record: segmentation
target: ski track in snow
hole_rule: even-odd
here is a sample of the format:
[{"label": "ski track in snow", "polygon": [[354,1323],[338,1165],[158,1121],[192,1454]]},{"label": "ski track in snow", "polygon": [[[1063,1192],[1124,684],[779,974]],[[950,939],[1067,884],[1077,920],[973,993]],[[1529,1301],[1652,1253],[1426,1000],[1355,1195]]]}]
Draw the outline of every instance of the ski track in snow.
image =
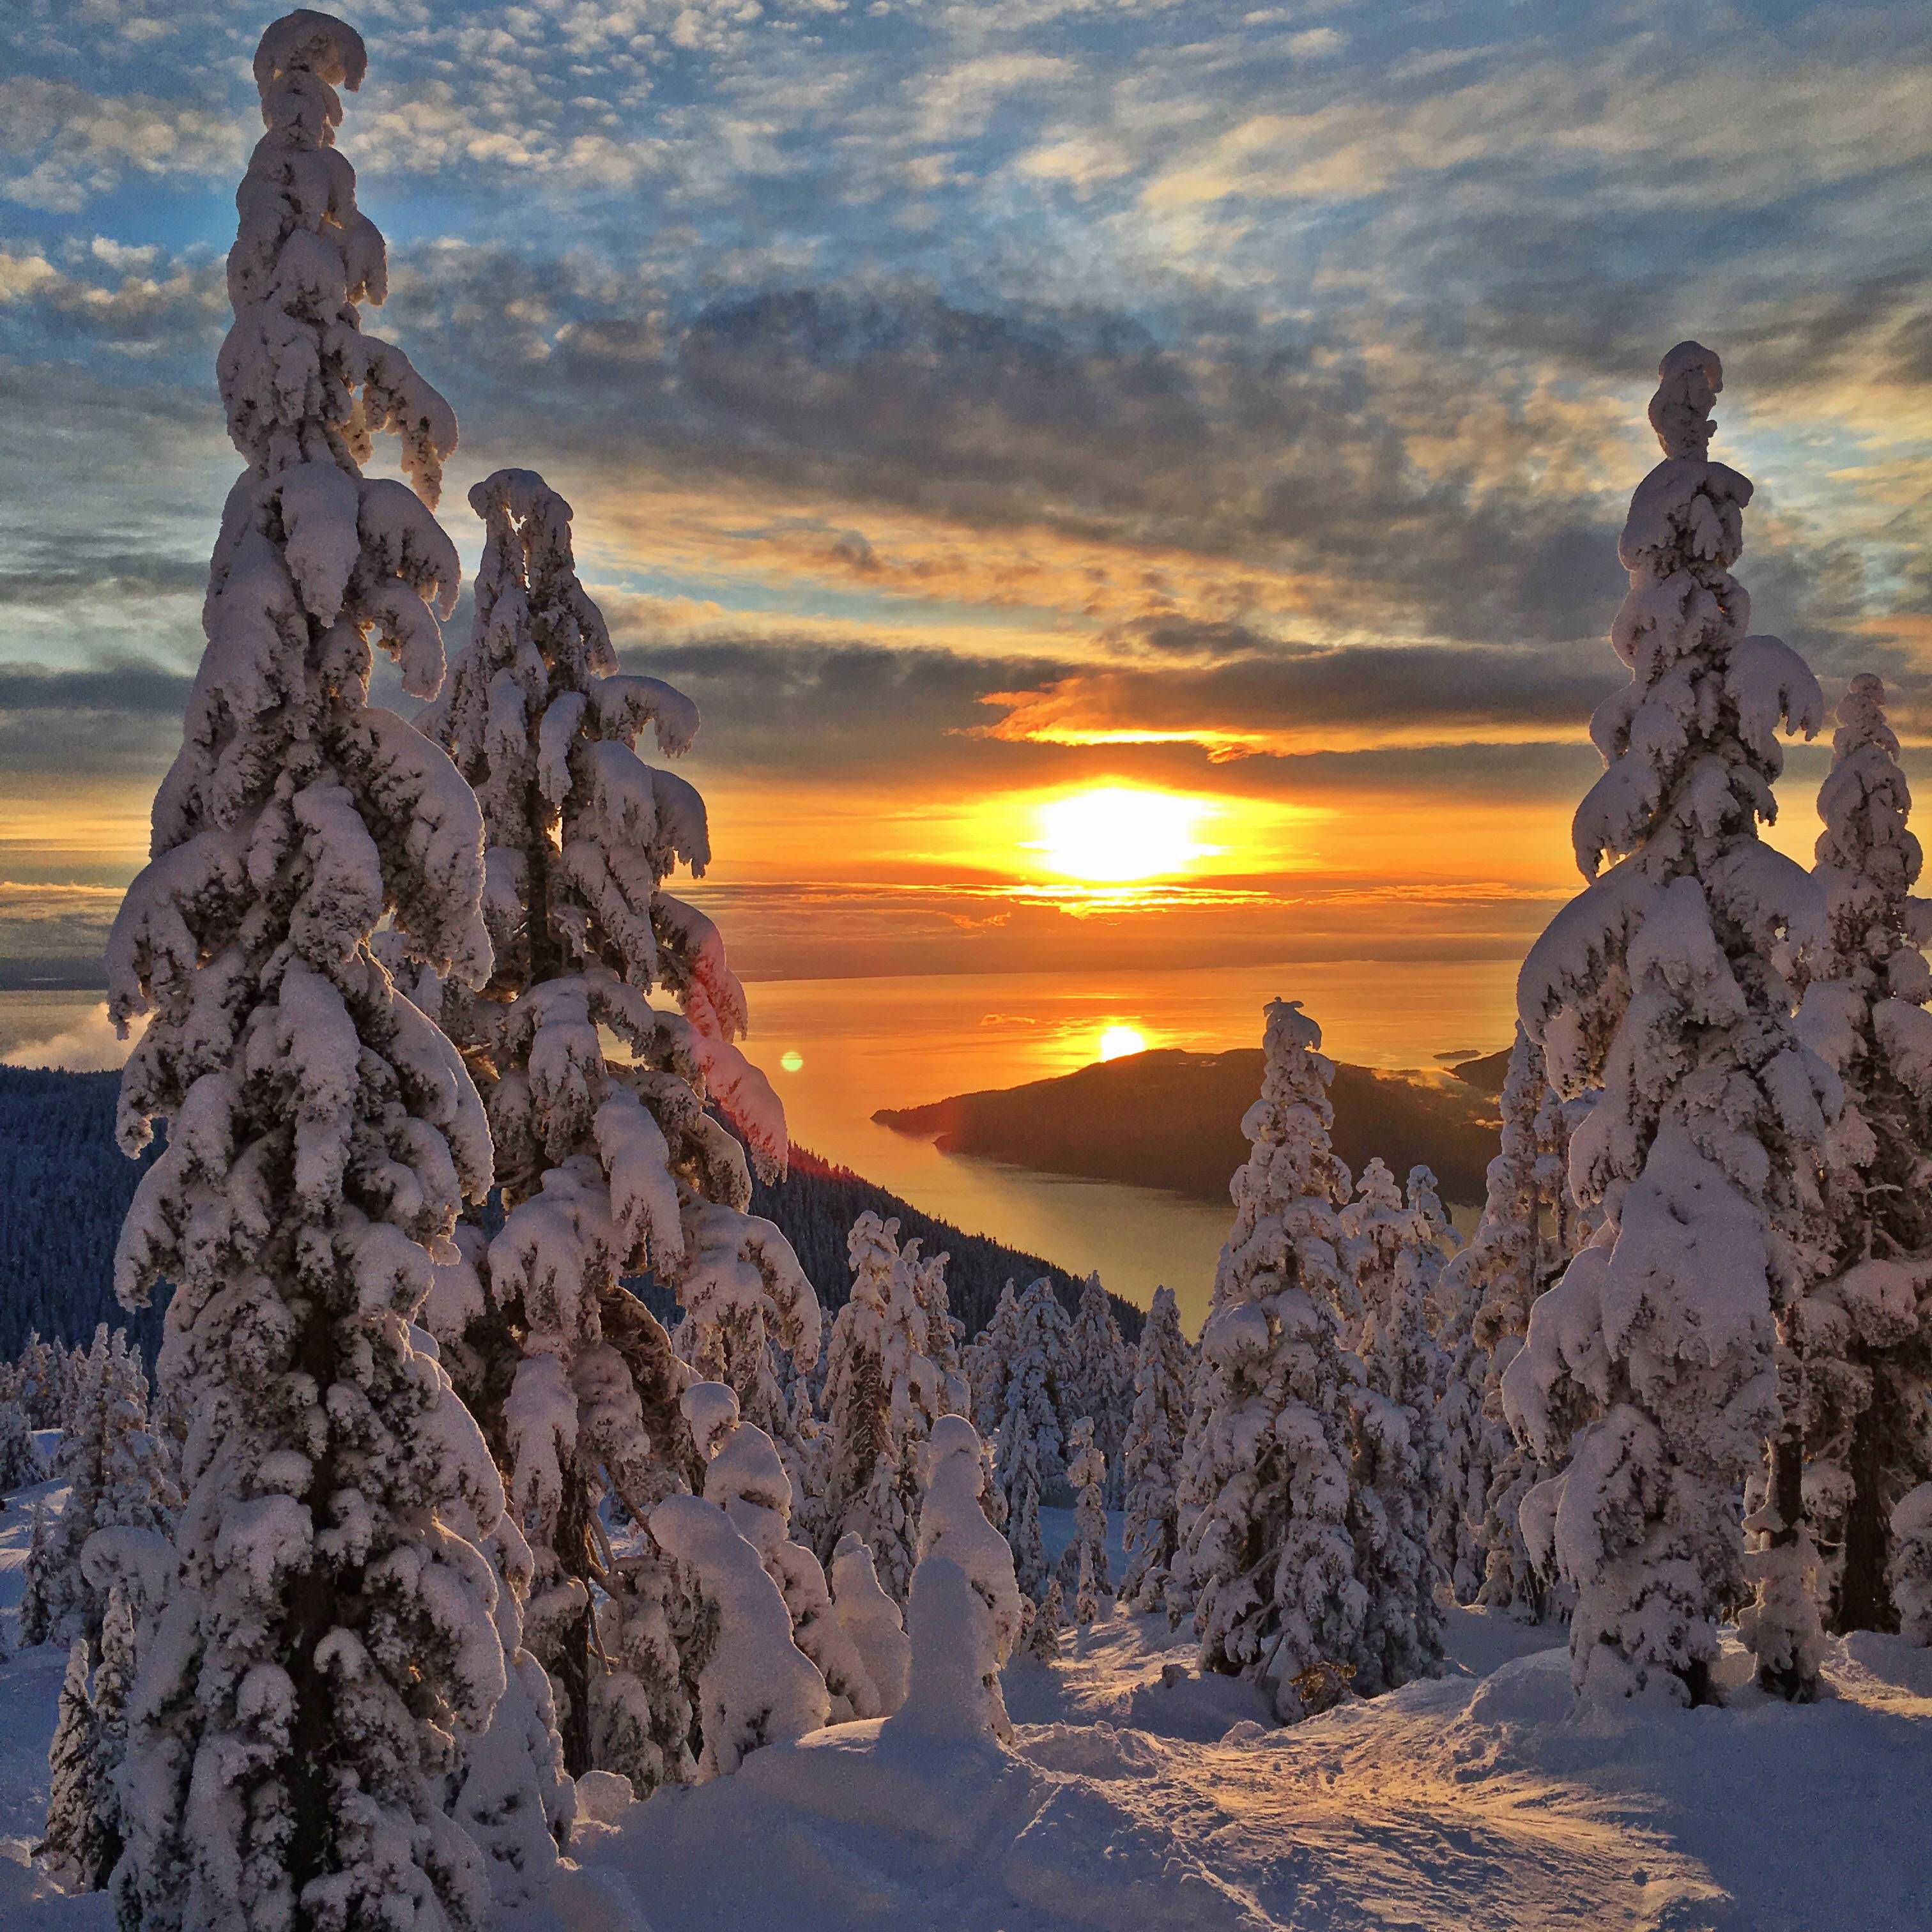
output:
[{"label": "ski track in snow", "polygon": [[[587,1825],[565,1875],[544,1905],[501,1917],[497,1932],[725,1932],[769,1924],[795,1932],[1920,1932],[1932,1919],[1932,1652],[1867,1636],[1834,1646],[1824,1703],[1792,1709],[1738,1685],[1726,1710],[1578,1722],[1571,1715],[1566,1652],[1547,1647],[1552,1633],[1466,1611],[1451,1617],[1453,1674],[1280,1731],[1266,1729],[1247,1685],[1191,1676],[1190,1645],[1156,1618],[1111,1616],[1086,1633],[1067,1632],[1058,1663],[1016,1662],[1004,1676],[1016,1746],[1010,1751],[899,1737],[872,1721],[754,1753],[736,1776],[653,1800],[615,1828]],[[64,1657],[44,1646],[0,1666],[0,1928],[109,1932],[107,1898],[56,1894],[27,1862],[46,1800],[46,1765]],[[0,1519],[0,1601],[11,1636],[34,1495],[62,1500],[51,1484],[14,1499]],[[1071,1512],[1043,1510],[1048,1547],[1064,1541]],[[1734,1648],[1725,1660],[1735,1681],[1746,1661]]]}]

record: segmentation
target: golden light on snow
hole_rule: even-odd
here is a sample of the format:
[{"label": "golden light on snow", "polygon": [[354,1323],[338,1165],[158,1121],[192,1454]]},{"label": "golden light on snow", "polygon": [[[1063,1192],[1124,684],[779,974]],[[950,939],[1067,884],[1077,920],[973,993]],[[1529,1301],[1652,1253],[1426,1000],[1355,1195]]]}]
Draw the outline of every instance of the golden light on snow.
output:
[{"label": "golden light on snow", "polygon": [[1145,1052],[1148,1044],[1144,1034],[1136,1027],[1124,1023],[1111,1023],[1102,1028],[1097,1041],[1098,1059],[1106,1061]]},{"label": "golden light on snow", "polygon": [[1150,880],[1179,874],[1218,850],[1199,836],[1202,823],[1213,817],[1216,808],[1209,800],[1154,790],[1108,784],[1048,800],[1035,808],[1037,838],[1025,843],[1045,870],[1060,877],[1101,884]]}]

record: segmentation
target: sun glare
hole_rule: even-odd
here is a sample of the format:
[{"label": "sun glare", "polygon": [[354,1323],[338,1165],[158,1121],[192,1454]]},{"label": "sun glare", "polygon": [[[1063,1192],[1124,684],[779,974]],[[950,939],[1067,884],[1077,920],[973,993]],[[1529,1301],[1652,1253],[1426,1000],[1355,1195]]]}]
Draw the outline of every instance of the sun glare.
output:
[{"label": "sun glare", "polygon": [[1030,844],[1045,868],[1063,877],[1098,884],[1150,880],[1178,874],[1215,850],[1196,837],[1198,828],[1213,808],[1205,800],[1159,791],[1118,786],[1096,788],[1050,800],[1036,808],[1039,838]]},{"label": "sun glare", "polygon": [[1128,1024],[1117,1023],[1107,1025],[1100,1033],[1098,1041],[1098,1057],[1102,1062],[1138,1054],[1147,1050],[1147,1039],[1137,1028]]}]

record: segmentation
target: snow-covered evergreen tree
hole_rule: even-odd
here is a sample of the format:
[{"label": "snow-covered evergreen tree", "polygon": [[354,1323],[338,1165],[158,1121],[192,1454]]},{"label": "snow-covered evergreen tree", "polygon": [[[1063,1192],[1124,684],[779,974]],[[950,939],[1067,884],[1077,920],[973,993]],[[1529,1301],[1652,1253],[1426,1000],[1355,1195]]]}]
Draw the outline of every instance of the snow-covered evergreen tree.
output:
[{"label": "snow-covered evergreen tree", "polygon": [[1061,1634],[1066,1625],[1064,1590],[1057,1575],[1049,1582],[1042,1600],[1034,1606],[1025,1639],[1026,1653],[1037,1662],[1047,1663],[1056,1660],[1061,1654]]},{"label": "snow-covered evergreen tree", "polygon": [[[1594,1700],[1655,1693],[1694,1703],[1711,1700],[1718,1620],[1744,1593],[1744,1548],[1734,1502],[1778,1415],[1774,1318],[1813,1272],[1808,1229],[1819,1214],[1815,1175],[1836,1082],[1793,1034],[1780,952],[1816,930],[1819,895],[1808,875],[1756,837],[1782,760],[1778,727],[1814,730],[1823,716],[1817,685],[1801,658],[1777,639],[1748,635],[1749,598],[1732,576],[1750,483],[1707,454],[1721,370],[1712,351],[1686,342],[1664,357],[1650,415],[1665,455],[1635,493],[1618,550],[1631,582],[1612,634],[1631,680],[1598,710],[1592,730],[1607,766],[1576,814],[1574,848],[1589,886],[1554,920],[1527,958],[1519,986],[1520,1014],[1561,1094],[1603,1091],[1572,1143],[1572,1178],[1580,1200],[1601,1205],[1600,1232],[1539,1300],[1503,1384],[1508,1414],[1546,1463],[1570,1462],[1525,1502],[1534,1556],[1551,1555],[1578,1591],[1570,1646],[1576,1688]],[[1766,1681],[1800,1690],[1815,1666],[1815,1636],[1772,1614],[1751,1630]],[[1765,1610],[1804,1601],[1762,1568]],[[1577,1390],[1600,1412],[1570,1443]],[[1787,1581],[1807,1564],[1796,1544],[1776,1555]]]},{"label": "snow-covered evergreen tree", "polygon": [[961,1745],[1006,1743],[1012,1735],[998,1674],[1006,1654],[1000,1646],[993,1612],[958,1561],[936,1551],[922,1560],[914,1574],[908,1606],[911,1660],[908,1696],[885,1726],[886,1732]]},{"label": "snow-covered evergreen tree", "polygon": [[782,1594],[753,1549],[718,1505],[689,1495],[673,1495],[655,1507],[648,1521],[651,1534],[667,1554],[692,1569],[705,1616],[698,1677],[703,1748],[697,1773],[702,1780],[732,1773],[752,1751],[770,1743],[794,1740],[826,1723],[830,1703],[824,1678],[794,1642],[791,1618]]},{"label": "snow-covered evergreen tree", "polygon": [[0,1496],[40,1483],[45,1476],[22,1403],[17,1400],[0,1400]]},{"label": "snow-covered evergreen tree", "polygon": [[8,1394],[19,1402],[25,1412],[30,1430],[49,1429],[60,1426],[64,1390],[64,1357],[53,1346],[42,1340],[37,1330],[29,1334],[15,1364]]},{"label": "snow-covered evergreen tree", "polygon": [[986,1515],[982,1495],[984,1469],[980,1438],[964,1418],[949,1415],[938,1420],[921,1455],[922,1496],[918,1546],[920,1558],[940,1553],[958,1564],[988,1608],[999,1664],[1003,1662],[1018,1642],[1024,1617],[1024,1579],[1017,1575],[1012,1547]]},{"label": "snow-covered evergreen tree", "polygon": [[1202,1667],[1259,1679],[1285,1720],[1305,1708],[1293,1680],[1324,1660],[1352,1670],[1360,1659],[1366,1601],[1347,1522],[1350,1498],[1348,1431],[1351,1373],[1340,1343],[1336,1306],[1342,1291],[1337,1211],[1349,1196],[1348,1170],[1331,1151],[1333,1064],[1319,1054],[1320,1029],[1295,1004],[1274,1001],[1267,1009],[1262,1092],[1241,1124],[1253,1150],[1232,1183],[1235,1222],[1220,1259],[1193,1394],[1183,1476],[1177,1583],[1192,1601]]},{"label": "snow-covered evergreen tree", "polygon": [[1063,1467],[1063,1436],[1056,1394],[1055,1334],[1046,1310],[1059,1309],[1049,1281],[1043,1278],[1030,1285],[1016,1304],[1012,1353],[1006,1364],[1003,1406],[994,1442],[995,1470],[1006,1509],[1006,1531],[1024,1594],[1036,1602],[1046,1581],[1046,1565],[1038,1520],[1039,1506],[1050,1472]]},{"label": "snow-covered evergreen tree", "polygon": [[1075,1586],[1075,1622],[1083,1627],[1091,1624],[1097,1614],[1100,1597],[1112,1589],[1106,1545],[1107,1467],[1090,1418],[1081,1418],[1072,1424],[1069,1442],[1068,1477],[1076,1496],[1074,1535],[1062,1556],[1058,1574]]},{"label": "snow-covered evergreen tree", "polygon": [[67,1401],[68,1422],[56,1460],[54,1474],[69,1486],[66,1504],[48,1532],[41,1608],[47,1622],[46,1640],[65,1642],[77,1634],[98,1637],[107,1592],[90,1582],[82,1554],[98,1531],[125,1529],[164,1534],[178,1502],[166,1454],[147,1427],[147,1384],[138,1355],[103,1324],[73,1369]]},{"label": "snow-covered evergreen tree", "polygon": [[872,1550],[880,1585],[898,1600],[910,1587],[917,1528],[920,1449],[949,1398],[944,1375],[927,1352],[927,1310],[916,1280],[917,1255],[902,1256],[896,1239],[898,1224],[867,1212],[853,1225],[848,1250],[854,1277],[850,1299],[835,1318],[826,1359],[825,1490],[816,1514],[820,1545],[829,1555],[844,1534],[856,1532]]},{"label": "snow-covered evergreen tree", "polygon": [[1889,1524],[1892,1546],[1886,1582],[1897,1608],[1900,1634],[1912,1642],[1932,1648],[1932,1480],[1909,1491],[1893,1508]]},{"label": "snow-covered evergreen tree", "polygon": [[122,1848],[113,1822],[111,1792],[104,1785],[98,1729],[88,1684],[91,1645],[86,1636],[76,1635],[70,1644],[49,1762],[50,1802],[44,1835],[38,1850],[56,1881],[70,1893],[98,1891],[104,1886]]},{"label": "snow-covered evergreen tree", "polygon": [[925,1258],[919,1255],[920,1242],[916,1239],[906,1244],[902,1254],[926,1320],[926,1353],[939,1372],[940,1384],[938,1398],[944,1413],[965,1415],[970,1408],[970,1393],[962,1356],[963,1322],[951,1312],[946,1273],[950,1256],[944,1252]]},{"label": "snow-covered evergreen tree", "polygon": [[1393,1280],[1399,1257],[1413,1234],[1413,1222],[1394,1174],[1378,1156],[1372,1158],[1358,1181],[1354,1198],[1342,1210],[1339,1219],[1341,1235],[1340,1250],[1347,1270],[1337,1304],[1346,1342],[1351,1348],[1359,1347],[1368,1311],[1393,1294]]},{"label": "snow-covered evergreen tree", "polygon": [[[752,1185],[741,1148],[704,1109],[715,1099],[740,1123],[761,1171],[776,1175],[786,1154],[782,1112],[767,1083],[733,1042],[746,1024],[744,998],[711,922],[662,890],[678,861],[701,874],[710,856],[703,800],[685,781],[644,762],[635,746],[647,730],[667,754],[682,754],[698,727],[689,700],[654,678],[620,675],[602,615],[576,576],[568,504],[532,471],[502,470],[470,493],[486,532],[471,642],[454,664],[448,698],[420,719],[476,790],[487,843],[485,908],[496,968],[480,994],[428,982],[421,989],[461,1046],[488,1106],[507,1218],[482,1261],[477,1288],[447,1287],[436,1304],[439,1328],[502,1459],[513,1506],[538,1565],[526,1638],[551,1673],[572,1772],[591,1764],[595,1700],[627,1694],[606,1684],[591,1603],[602,1579],[593,1516],[604,1495],[626,1493],[644,1510],[681,1486],[680,1445],[647,1430],[641,1403],[666,1375],[670,1342],[620,1278],[647,1270],[676,1290],[686,1314],[680,1339],[694,1373],[732,1385],[748,1417],[783,1440],[789,1414],[770,1355],[774,1342],[808,1365],[820,1350],[817,1298],[778,1229],[746,1212]],[[651,1006],[646,995],[661,986],[678,998],[681,1013]],[[599,1028],[623,1041],[628,1058],[607,1057]]]},{"label": "snow-covered evergreen tree", "polygon": [[1070,1334],[1064,1400],[1069,1420],[1084,1417],[1092,1422],[1094,1440],[1108,1467],[1109,1505],[1120,1503],[1122,1450],[1134,1392],[1132,1355],[1122,1338],[1109,1298],[1096,1272],[1084,1280]]},{"label": "snow-covered evergreen tree", "polygon": [[858,1535],[849,1532],[839,1543],[834,1556],[831,1579],[836,1616],[856,1652],[873,1689],[878,1715],[890,1715],[901,1706],[907,1694],[911,1653],[900,1609],[879,1586],[870,1550]]},{"label": "snow-covered evergreen tree", "polygon": [[1897,1614],[1888,1584],[1892,1511],[1903,1496],[1932,1474],[1932,979],[1920,947],[1932,940],[1932,902],[1915,896],[1923,856],[1907,823],[1912,801],[1880,680],[1868,673],[1854,678],[1838,708],[1832,762],[1818,801],[1822,824],[1814,873],[1825,895],[1826,922],[1820,943],[1802,956],[1798,1031],[1844,1082],[1845,1105],[1827,1143],[1830,1252],[1825,1276],[1792,1312],[1787,1326],[1802,1392],[1802,1428],[1782,1433],[1773,1468],[1773,1503],[1780,1522],[1800,1507],[1822,1555],[1826,1618],[1834,1631],[1892,1628]]},{"label": "snow-covered evergreen tree", "polygon": [[1136,1361],[1134,1402],[1123,1448],[1126,1514],[1124,1540],[1128,1563],[1120,1590],[1123,1600],[1135,1610],[1150,1611],[1162,1607],[1178,1541],[1179,1459],[1186,1432],[1188,1388],[1192,1370],[1192,1352],[1182,1334],[1174,1293],[1163,1285],[1156,1287],[1143,1328]]},{"label": "snow-covered evergreen tree", "polygon": [[112,1845],[112,1862],[118,1860],[123,1844],[122,1802],[118,1779],[126,1756],[128,1715],[139,1660],[134,1611],[126,1593],[117,1587],[109,1592],[92,1689],[94,1732],[96,1802],[103,1837]]},{"label": "snow-covered evergreen tree", "polygon": [[992,1315],[978,1336],[964,1350],[963,1362],[968,1383],[970,1414],[982,1438],[990,1440],[998,1435],[1006,1408],[1006,1391],[1010,1363],[1016,1358],[1020,1335],[1019,1294],[1015,1282],[1010,1279],[1005,1284]]},{"label": "snow-covered evergreen tree", "polygon": [[1474,1551],[1468,1551],[1459,1528],[1454,1562],[1440,1540],[1437,1553],[1450,1570],[1459,1601],[1467,1601],[1464,1559],[1479,1563],[1477,1598],[1485,1605],[1533,1622],[1542,1620],[1550,1606],[1549,1574],[1530,1558],[1520,1517],[1527,1492],[1554,1472],[1510,1432],[1503,1412],[1502,1377],[1520,1348],[1534,1302],[1568,1258],[1577,1220],[1567,1188],[1568,1127],[1564,1108],[1546,1076],[1542,1049],[1518,1024],[1502,1090],[1501,1150],[1489,1166],[1485,1205],[1471,1243],[1450,1259],[1443,1277],[1444,1299],[1456,1316],[1448,1342],[1453,1388],[1470,1384],[1480,1364],[1479,1406],[1476,1418],[1450,1405],[1449,1460],[1464,1510],[1474,1513]]},{"label": "snow-covered evergreen tree", "polygon": [[[724,1510],[736,1529],[756,1550],[767,1573],[778,1586],[791,1620],[793,1641],[824,1677],[830,1701],[830,1723],[884,1714],[880,1697],[853,1642],[835,1612],[826,1576],[816,1556],[790,1535],[793,1491],[782,1460],[771,1438],[754,1425],[734,1423],[718,1438],[704,1478],[704,1498]],[[728,1398],[732,1393],[722,1385],[700,1384],[690,1394],[713,1387]]]},{"label": "snow-covered evergreen tree", "polygon": [[[500,1486],[480,1437],[412,1325],[464,1197],[480,1198],[491,1178],[487,1122],[454,1048],[399,989],[370,945],[386,919],[425,964],[460,979],[485,974],[481,825],[475,799],[443,754],[367,697],[373,644],[399,656],[406,689],[430,696],[443,669],[437,614],[454,604],[458,560],[431,512],[454,418],[398,350],[363,332],[361,312],[386,292],[382,237],[356,205],[353,171],[334,146],[341,97],[364,73],[362,43],[339,20],[298,11],[266,30],[254,63],[266,129],[250,160],[226,278],[235,317],[217,364],[230,434],[248,464],[226,504],[203,614],[207,646],[189,705],[184,746],[155,800],[152,861],[128,892],[107,948],[112,1018],[152,1016],[124,1071],[118,1133],[133,1155],[167,1116],[167,1146],[141,1180],[116,1254],[116,1288],[127,1306],[172,1281],[160,1373],[190,1418],[176,1586],[145,1658],[128,1730],[127,1850],[115,1880],[123,1922],[148,1927],[374,1922],[399,1911],[464,1928],[483,1909],[478,1856],[443,1808],[454,1733],[482,1730],[505,1682],[489,1562],[442,1519],[459,1500],[484,1520],[500,1512]],[[364,478],[358,467],[379,431],[396,434],[408,482]]]},{"label": "snow-covered evergreen tree", "polygon": [[[1361,1654],[1353,1688],[1366,1695],[1396,1687],[1436,1670],[1442,1655],[1442,1616],[1436,1595],[1441,1572],[1430,1546],[1430,1526],[1442,1490],[1442,1426],[1437,1409],[1445,1375],[1443,1355],[1430,1330],[1428,1308],[1440,1271],[1440,1251],[1426,1206],[1431,1190],[1412,1187],[1417,1202],[1401,1219],[1393,1267],[1365,1268],[1358,1277],[1362,1304],[1359,1344],[1363,1384],[1353,1393],[1352,1490],[1348,1517],[1358,1577],[1366,1592]],[[1378,1232],[1390,1218],[1377,1201],[1374,1226]]]},{"label": "snow-covered evergreen tree", "polygon": [[42,1498],[33,1499],[28,1552],[22,1565],[22,1590],[19,1612],[18,1634],[22,1647],[34,1646],[49,1641],[52,1629],[56,1579],[62,1572],[53,1555],[53,1521]]}]

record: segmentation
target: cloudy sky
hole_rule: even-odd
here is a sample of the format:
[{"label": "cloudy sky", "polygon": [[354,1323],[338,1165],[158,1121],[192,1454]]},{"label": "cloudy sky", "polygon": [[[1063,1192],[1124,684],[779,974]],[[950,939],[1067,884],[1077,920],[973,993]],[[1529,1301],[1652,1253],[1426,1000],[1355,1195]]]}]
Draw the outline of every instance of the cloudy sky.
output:
[{"label": "cloudy sky", "polygon": [[[760,973],[1351,956],[1502,956],[1573,886],[1567,818],[1594,768],[1585,721],[1619,675],[1604,636],[1622,585],[1614,542],[1631,487],[1656,455],[1642,417],[1661,352],[1694,334],[1725,358],[1717,452],[1757,480],[1742,566],[1756,620],[1808,652],[1831,693],[1862,667],[1894,682],[1911,736],[1932,736],[1932,10],[1914,4],[1216,4],[1196,0],[537,0],[505,8],[373,0],[350,10],[371,58],[340,137],[391,250],[392,298],[376,318],[457,405],[464,434],[442,514],[473,561],[467,484],[505,462],[539,466],[575,505],[580,556],[631,665],[682,684],[706,718],[688,772],[706,790],[719,856],[710,884],[743,964]],[[0,146],[0,957],[88,952],[143,853],[146,802],[176,740],[218,506],[236,468],[212,387],[235,185],[257,127],[247,62],[265,16],[258,0],[14,0]],[[1803,848],[1822,752],[1793,754],[1781,839]],[[1123,844],[1168,878],[1108,889]]]}]

